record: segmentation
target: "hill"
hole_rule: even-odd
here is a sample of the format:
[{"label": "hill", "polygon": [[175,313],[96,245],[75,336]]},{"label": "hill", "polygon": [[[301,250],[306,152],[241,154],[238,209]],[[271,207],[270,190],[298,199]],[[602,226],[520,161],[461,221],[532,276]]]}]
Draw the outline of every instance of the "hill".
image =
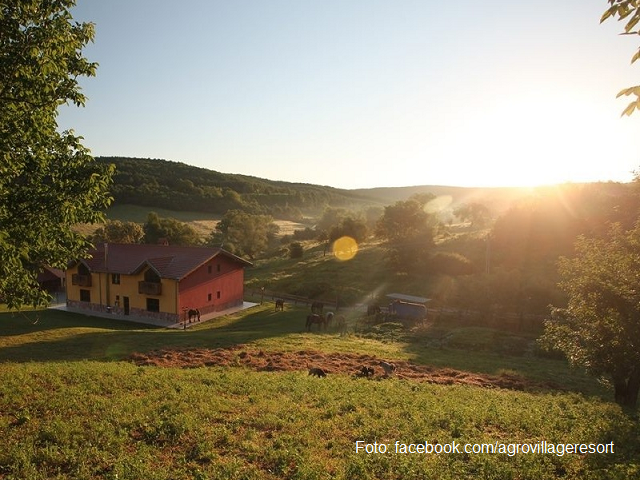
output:
[{"label": "hill", "polygon": [[177,211],[184,210],[220,214],[235,208],[258,214],[270,214],[280,219],[300,220],[303,215],[320,211],[326,206],[356,208],[380,204],[380,200],[362,193],[316,185],[267,180],[243,175],[227,174],[166,160],[117,157],[97,157],[98,162],[115,164],[116,170],[112,191],[116,205],[129,204]]},{"label": "hill", "polygon": [[484,203],[494,212],[502,212],[514,200],[530,193],[531,189],[509,188],[473,188],[429,185],[401,187],[358,189],[350,190],[310,184],[268,180],[250,176],[223,173],[168,160],[119,157],[97,157],[98,162],[116,164],[116,173],[112,190],[116,205],[135,205],[174,211],[186,211],[221,214],[232,208],[239,208],[251,213],[270,214],[279,219],[299,221],[306,216],[315,216],[321,213],[325,207],[341,207],[358,210],[374,206],[380,207],[405,199],[416,193],[431,193],[440,199],[443,206],[450,209],[460,203],[475,201]]},{"label": "hill", "polygon": [[439,204],[452,208],[462,203],[479,202],[487,206],[491,211],[498,213],[507,209],[514,201],[532,193],[535,189],[531,188],[509,187],[463,187],[436,185],[419,185],[403,187],[382,187],[351,190],[351,192],[375,199],[385,205],[405,200],[413,195],[429,193],[434,195],[440,200]]}]

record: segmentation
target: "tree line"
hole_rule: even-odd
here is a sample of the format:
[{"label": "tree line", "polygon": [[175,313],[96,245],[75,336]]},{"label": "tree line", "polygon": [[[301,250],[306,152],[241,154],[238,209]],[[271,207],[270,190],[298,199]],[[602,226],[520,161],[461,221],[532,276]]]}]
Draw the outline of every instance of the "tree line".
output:
[{"label": "tree line", "polygon": [[111,192],[117,204],[132,204],[174,210],[186,210],[220,214],[236,209],[253,214],[272,215],[282,219],[297,221],[303,219],[303,213],[317,212],[326,206],[346,206],[351,207],[376,201],[353,192],[322,186],[275,181],[234,174],[227,174],[166,160],[116,157],[98,157],[97,161],[104,165],[113,165],[115,169],[114,182]]}]

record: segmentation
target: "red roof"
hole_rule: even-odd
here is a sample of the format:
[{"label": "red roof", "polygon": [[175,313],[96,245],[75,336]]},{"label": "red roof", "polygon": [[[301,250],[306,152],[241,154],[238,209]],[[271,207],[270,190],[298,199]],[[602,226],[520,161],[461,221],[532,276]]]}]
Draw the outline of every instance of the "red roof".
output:
[{"label": "red roof", "polygon": [[44,266],[42,272],[38,273],[37,279],[38,283],[41,283],[47,281],[60,280],[64,278],[64,271],[50,267]]},{"label": "red roof", "polygon": [[128,275],[136,273],[146,266],[152,267],[162,278],[182,279],[201,265],[218,256],[223,256],[230,259],[243,267],[252,265],[251,263],[220,248],[204,247],[186,247],[182,246],[135,244],[109,244],[100,246],[95,250],[90,251],[91,258],[81,260],[91,271],[124,274]]}]

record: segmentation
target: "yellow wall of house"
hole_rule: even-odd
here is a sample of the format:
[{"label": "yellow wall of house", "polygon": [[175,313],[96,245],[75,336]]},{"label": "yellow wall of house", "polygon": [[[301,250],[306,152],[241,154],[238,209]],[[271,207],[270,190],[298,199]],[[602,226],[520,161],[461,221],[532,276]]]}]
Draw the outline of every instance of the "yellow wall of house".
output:
[{"label": "yellow wall of house", "polygon": [[67,291],[67,299],[74,301],[80,301],[80,289],[89,290],[91,303],[107,306],[124,306],[124,297],[129,297],[129,308],[147,309],[147,298],[159,298],[160,312],[178,314],[177,301],[177,280],[161,278],[162,289],[161,296],[138,294],[139,282],[144,280],[144,271],[136,275],[126,275],[120,274],[120,284],[112,284],[112,275],[105,273],[91,273],[92,281],[91,287],[85,287],[72,284],[72,275],[78,273],[78,267],[74,266],[66,271]]},{"label": "yellow wall of house", "polygon": [[80,294],[80,290],[88,290],[90,294],[91,303],[104,304],[104,299],[101,303],[100,299],[103,292],[100,287],[99,274],[91,274],[91,278],[92,282],[90,287],[84,286],[73,285],[72,278],[73,275],[78,273],[78,265],[66,270],[67,298],[68,300],[77,301],[81,301]]}]

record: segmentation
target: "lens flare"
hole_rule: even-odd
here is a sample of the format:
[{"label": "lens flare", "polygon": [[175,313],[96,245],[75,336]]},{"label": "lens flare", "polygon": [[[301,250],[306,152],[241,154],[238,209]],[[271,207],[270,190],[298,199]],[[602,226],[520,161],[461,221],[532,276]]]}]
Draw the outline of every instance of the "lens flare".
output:
[{"label": "lens flare", "polygon": [[335,257],[342,261],[346,261],[350,260],[355,257],[358,251],[358,246],[356,240],[348,236],[344,236],[339,238],[333,243],[332,250]]}]

